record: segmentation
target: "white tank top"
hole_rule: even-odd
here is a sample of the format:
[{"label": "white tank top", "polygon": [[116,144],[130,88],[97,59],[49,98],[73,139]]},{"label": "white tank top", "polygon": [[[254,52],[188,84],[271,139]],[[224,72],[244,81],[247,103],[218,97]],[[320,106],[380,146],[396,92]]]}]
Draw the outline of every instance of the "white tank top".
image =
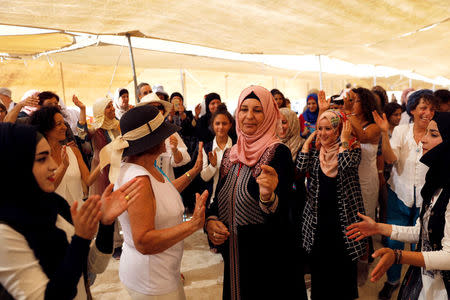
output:
[{"label": "white tank top", "polygon": [[[179,287],[180,281],[180,269],[183,252],[183,242],[180,242],[160,253],[152,255],[143,255],[135,248],[130,223],[128,212],[126,211],[118,217],[122,227],[124,238],[123,250],[120,261],[119,274],[120,279],[125,286],[130,289],[143,294],[152,295],[160,295],[169,293],[175,291]],[[158,181],[143,167],[135,164],[127,163],[122,163],[119,177],[115,185],[115,190],[128,181],[138,176],[149,176],[156,202],[155,225],[155,229],[161,229],[173,227],[183,222],[183,218],[184,208],[180,194],[172,184],[164,177],[164,183]]]},{"label": "white tank top", "polygon": [[81,174],[76,156],[71,148],[67,147],[66,149],[69,161],[69,165],[62,179],[55,192],[66,200],[70,206],[72,205],[75,200],[77,200],[80,208],[80,204],[82,204],[84,198]]}]

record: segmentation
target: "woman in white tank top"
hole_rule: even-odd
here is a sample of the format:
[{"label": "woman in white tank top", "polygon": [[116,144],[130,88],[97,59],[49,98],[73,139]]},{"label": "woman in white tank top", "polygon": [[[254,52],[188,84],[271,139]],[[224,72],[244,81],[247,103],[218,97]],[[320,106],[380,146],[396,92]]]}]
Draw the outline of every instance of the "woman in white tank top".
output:
[{"label": "woman in white tank top", "polygon": [[[130,179],[137,177],[144,181],[144,188],[133,205],[128,208],[119,218],[124,234],[123,250],[120,262],[119,275],[122,282],[126,287],[132,299],[186,299],[181,282],[180,269],[183,248],[183,239],[203,227],[205,204],[207,197],[206,190],[201,196],[197,194],[197,203],[191,220],[183,222],[184,207],[179,193],[184,189],[201,170],[202,166],[201,144],[198,158],[194,167],[183,175],[172,182],[155,166],[155,161],[159,155],[165,151],[165,139],[181,128],[177,126],[166,122],[156,107],[145,105],[130,110],[123,115],[120,121],[120,126],[123,134],[102,149],[100,156],[100,166],[111,164],[109,176],[111,182],[115,182],[115,189],[119,187]],[[120,160],[123,155],[126,162],[120,164]]]},{"label": "woman in white tank top", "polygon": [[374,218],[375,216],[375,211],[378,201],[379,184],[376,160],[377,158],[377,151],[380,138],[380,130],[373,120],[372,111],[377,111],[377,106],[375,98],[373,94],[370,90],[363,88],[357,88],[350,91],[347,98],[344,99],[345,104],[350,104],[351,112],[348,116],[353,128],[354,133],[361,144],[361,160],[358,171],[359,175],[361,190],[366,214]]},{"label": "woman in white tank top", "polygon": [[63,117],[58,107],[49,106],[51,107],[44,107],[36,111],[32,116],[30,120],[31,124],[37,126],[37,130],[45,135],[52,150],[52,157],[58,166],[55,172],[55,180],[54,184],[56,188],[55,192],[64,198],[71,205],[75,200],[79,201],[84,198],[83,183],[88,187],[95,181],[99,174],[99,168],[97,168],[90,173],[85,163],[79,150],[76,146],[65,146],[61,145],[61,141],[65,140],[66,127]]}]

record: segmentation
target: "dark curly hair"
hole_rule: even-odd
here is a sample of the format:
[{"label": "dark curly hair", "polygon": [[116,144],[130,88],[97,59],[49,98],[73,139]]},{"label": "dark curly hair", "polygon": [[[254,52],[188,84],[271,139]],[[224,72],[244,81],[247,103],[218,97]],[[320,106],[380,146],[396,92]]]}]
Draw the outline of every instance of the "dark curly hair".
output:
[{"label": "dark curly hair", "polygon": [[30,124],[35,126],[38,132],[39,132],[45,135],[55,127],[55,125],[54,116],[58,113],[62,114],[59,108],[51,106],[52,107],[43,107],[38,110],[34,112],[30,118]]},{"label": "dark curly hair", "polygon": [[394,102],[389,102],[391,103],[387,103],[384,107],[384,113],[385,113],[388,120],[396,110],[400,109],[401,111],[402,107],[398,103]]},{"label": "dark curly hair", "polygon": [[387,94],[385,89],[382,87],[378,85],[372,88],[372,92],[376,94],[380,99],[380,105],[379,110],[383,110],[385,105],[389,102]]},{"label": "dark curly hair", "polygon": [[365,88],[359,87],[360,88],[355,88],[351,90],[358,95],[360,100],[362,112],[364,118],[369,124],[374,123],[374,120],[372,114],[373,111],[377,111],[379,112],[376,100],[373,93],[369,90]]}]

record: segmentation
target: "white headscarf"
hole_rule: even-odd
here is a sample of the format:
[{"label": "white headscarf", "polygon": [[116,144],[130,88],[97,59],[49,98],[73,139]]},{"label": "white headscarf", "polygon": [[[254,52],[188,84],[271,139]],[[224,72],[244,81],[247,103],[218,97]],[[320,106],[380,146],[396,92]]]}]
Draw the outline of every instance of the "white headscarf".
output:
[{"label": "white headscarf", "polygon": [[288,108],[280,108],[280,112],[286,119],[289,125],[289,129],[284,138],[280,138],[283,143],[291,149],[292,158],[295,162],[298,151],[303,144],[305,140],[300,137],[300,123],[296,114],[296,113]]},{"label": "white headscarf", "polygon": [[113,100],[113,105],[115,109],[115,114],[117,119],[120,119],[124,113],[128,111],[131,107],[129,104],[127,109],[122,109],[121,107],[120,92],[123,90],[128,90],[125,88],[118,88],[115,92]]},{"label": "white headscarf", "polygon": [[94,122],[94,128],[97,129],[102,128],[106,130],[111,130],[120,128],[119,127],[119,121],[116,119],[110,119],[106,118],[105,113],[105,109],[112,100],[107,98],[100,98],[95,101],[93,106]]}]

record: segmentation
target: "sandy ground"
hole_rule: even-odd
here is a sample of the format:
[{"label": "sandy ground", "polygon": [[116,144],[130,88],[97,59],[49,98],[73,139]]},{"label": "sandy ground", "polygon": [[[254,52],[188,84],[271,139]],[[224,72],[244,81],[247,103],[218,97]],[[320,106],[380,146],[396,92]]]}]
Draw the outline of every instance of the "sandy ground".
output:
[{"label": "sandy ground", "polygon": [[[210,253],[206,238],[202,231],[198,231],[185,240],[185,246],[181,269],[185,277],[185,282],[184,286],[187,299],[204,300],[209,299],[213,300],[222,298],[222,286],[221,282],[223,271],[223,264],[221,255]],[[118,275],[119,261],[112,259],[106,271],[98,276],[94,284],[91,288],[94,299],[108,300],[123,299],[130,299],[129,295],[120,281]],[[376,283],[372,283],[368,281],[365,285],[359,288],[360,299],[377,299],[378,292],[383,286],[386,277],[384,277]],[[375,249],[381,248],[380,243],[376,241]],[[396,299],[398,290],[392,295],[392,299]],[[372,264],[371,270],[375,266],[377,261]],[[402,271],[405,272],[406,268],[405,266]]]}]

